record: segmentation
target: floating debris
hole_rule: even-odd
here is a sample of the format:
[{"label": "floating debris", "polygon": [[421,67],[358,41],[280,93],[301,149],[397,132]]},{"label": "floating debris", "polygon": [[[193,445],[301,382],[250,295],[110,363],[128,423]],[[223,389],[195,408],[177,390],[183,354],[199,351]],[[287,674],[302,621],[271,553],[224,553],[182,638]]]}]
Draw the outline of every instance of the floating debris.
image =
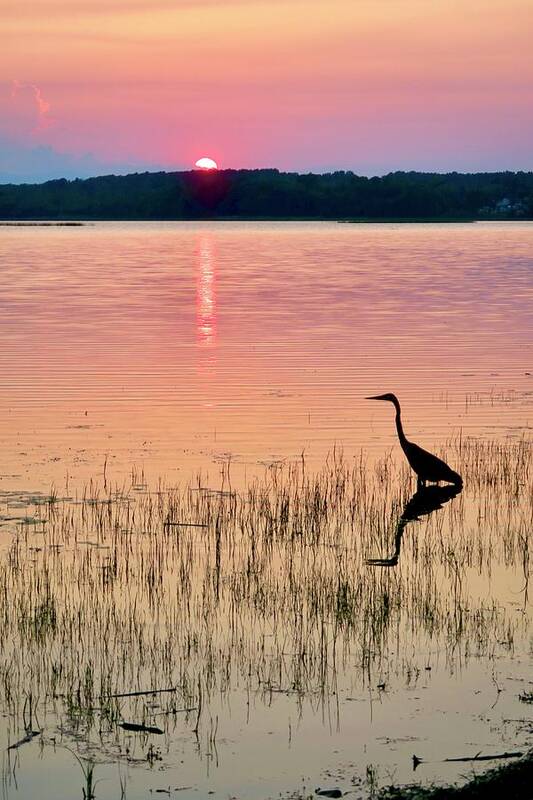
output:
[{"label": "floating debris", "polygon": [[23,745],[30,742],[37,736],[41,734],[42,730],[34,731],[29,730],[23,738],[9,746],[8,745],[7,751],[17,749]]},{"label": "floating debris", "polygon": [[136,697],[139,696],[156,694],[167,693],[171,693],[176,691],[176,687],[169,687],[171,688],[166,688],[146,690],[130,692],[120,693],[114,693],[107,696],[111,698]]},{"label": "floating debris", "polygon": [[123,722],[117,724],[121,727],[126,731],[137,732],[141,732],[155,734],[163,734],[164,732],[161,728],[154,726],[149,726],[142,724]]}]

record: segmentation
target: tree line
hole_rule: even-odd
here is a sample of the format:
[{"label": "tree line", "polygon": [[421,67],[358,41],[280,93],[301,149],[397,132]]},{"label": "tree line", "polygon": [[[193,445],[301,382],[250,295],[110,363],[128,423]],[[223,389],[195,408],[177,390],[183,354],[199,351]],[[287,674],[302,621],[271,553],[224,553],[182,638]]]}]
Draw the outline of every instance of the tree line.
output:
[{"label": "tree line", "polygon": [[447,173],[394,172],[384,176],[367,178],[347,171],[319,174],[284,173],[274,169],[142,173],[71,180],[61,179],[39,184],[0,184],[0,220],[183,220],[206,219],[297,219],[350,220],[427,219],[441,220],[498,219],[533,219],[533,172]]}]

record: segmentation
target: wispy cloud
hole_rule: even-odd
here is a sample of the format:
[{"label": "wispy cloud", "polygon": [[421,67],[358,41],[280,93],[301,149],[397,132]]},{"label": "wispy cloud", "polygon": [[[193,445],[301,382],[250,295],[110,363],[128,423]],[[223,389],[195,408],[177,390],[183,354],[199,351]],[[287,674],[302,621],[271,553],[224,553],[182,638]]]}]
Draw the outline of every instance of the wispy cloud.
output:
[{"label": "wispy cloud", "polygon": [[[18,4],[14,2],[1,12],[3,16],[12,18],[49,16],[68,17],[74,17],[145,12],[151,14],[157,11],[201,10],[207,8],[219,8],[241,6],[265,5],[266,0],[92,0],[19,0]],[[269,4],[275,3],[280,5],[290,3],[308,4],[314,0],[268,0]]]},{"label": "wispy cloud", "polygon": [[15,78],[12,83],[11,97],[15,100],[20,93],[27,90],[32,94],[35,106],[37,121],[35,132],[48,128],[52,124],[52,120],[50,116],[51,106],[49,102],[44,97],[40,88],[36,84],[21,81]]}]

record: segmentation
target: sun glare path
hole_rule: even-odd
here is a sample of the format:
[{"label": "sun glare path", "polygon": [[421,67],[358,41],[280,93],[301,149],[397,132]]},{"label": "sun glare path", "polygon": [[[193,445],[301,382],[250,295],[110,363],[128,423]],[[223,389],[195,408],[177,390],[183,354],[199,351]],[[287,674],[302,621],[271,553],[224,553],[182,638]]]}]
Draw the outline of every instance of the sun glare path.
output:
[{"label": "sun glare path", "polygon": [[202,234],[198,240],[196,250],[196,324],[198,344],[204,352],[200,365],[203,371],[207,368],[212,368],[214,364],[213,353],[207,354],[216,345],[216,317],[217,313],[216,304],[216,256],[214,243],[210,235]]}]

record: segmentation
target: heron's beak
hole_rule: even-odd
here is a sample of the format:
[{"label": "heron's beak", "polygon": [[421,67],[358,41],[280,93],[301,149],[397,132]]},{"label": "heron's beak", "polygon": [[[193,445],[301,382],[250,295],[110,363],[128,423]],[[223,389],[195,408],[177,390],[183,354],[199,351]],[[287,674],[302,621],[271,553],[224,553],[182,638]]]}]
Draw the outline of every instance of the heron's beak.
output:
[{"label": "heron's beak", "polygon": [[376,396],[372,396],[364,398],[364,399],[375,400],[383,400],[388,399],[383,395],[380,395]]}]

